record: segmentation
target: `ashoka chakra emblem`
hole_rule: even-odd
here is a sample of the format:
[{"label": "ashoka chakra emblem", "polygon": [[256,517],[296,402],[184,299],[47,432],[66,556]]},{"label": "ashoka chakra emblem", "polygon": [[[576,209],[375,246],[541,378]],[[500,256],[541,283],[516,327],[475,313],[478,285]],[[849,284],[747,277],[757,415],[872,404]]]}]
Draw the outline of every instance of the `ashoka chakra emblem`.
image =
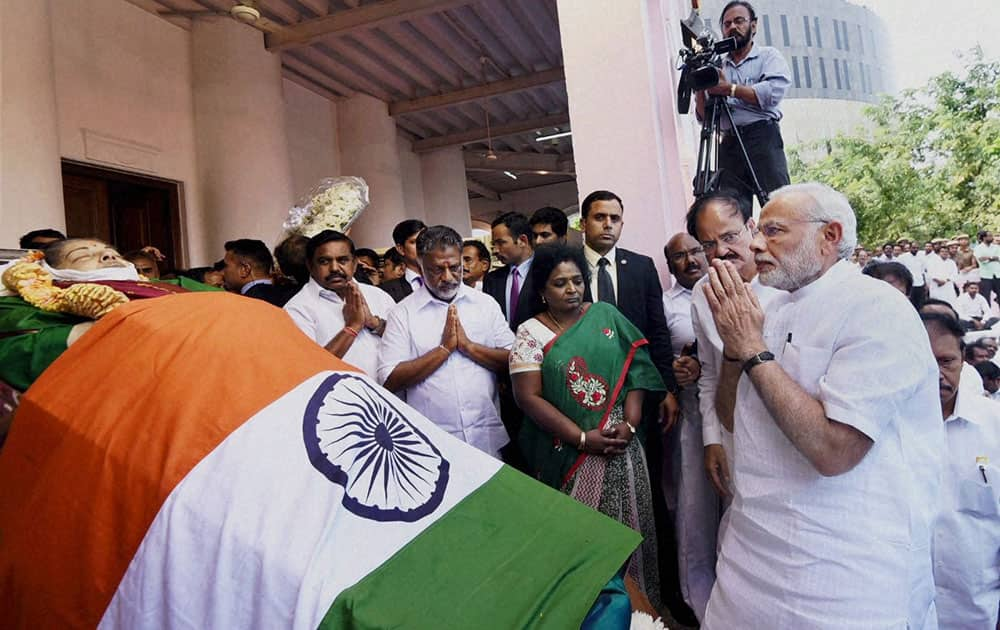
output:
[{"label": "ashoka chakra emblem", "polygon": [[358,376],[346,374],[335,374],[326,379],[312,396],[306,409],[303,425],[304,442],[312,465],[331,481],[345,487],[343,505],[354,514],[372,520],[413,522],[432,512],[440,505],[448,480],[449,464],[437,449],[394,403],[391,395]]}]

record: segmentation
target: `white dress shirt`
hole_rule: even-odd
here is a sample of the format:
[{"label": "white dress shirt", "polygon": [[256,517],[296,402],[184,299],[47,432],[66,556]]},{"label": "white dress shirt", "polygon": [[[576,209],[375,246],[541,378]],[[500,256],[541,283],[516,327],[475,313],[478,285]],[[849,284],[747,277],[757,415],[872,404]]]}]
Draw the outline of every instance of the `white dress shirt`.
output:
[{"label": "white dress shirt", "polygon": [[674,357],[680,357],[685,346],[695,341],[695,336],[691,316],[692,290],[684,287],[675,281],[671,288],[663,292],[662,299],[667,326],[670,331],[672,349]]},{"label": "white dress shirt", "polygon": [[[310,278],[309,282],[287,302],[284,308],[301,331],[320,345],[325,347],[345,326],[345,320],[343,315],[344,301],[335,292],[325,289],[314,279]],[[373,378],[376,373],[380,337],[363,327],[342,359],[357,367]],[[376,287],[353,281],[360,290],[373,315],[385,319],[396,304],[387,293]]]},{"label": "white dress shirt", "polygon": [[799,628],[820,629],[900,628],[936,628],[931,554],[932,524],[938,511],[945,436],[938,393],[938,369],[922,322],[905,297],[887,283],[854,273],[849,262],[842,259],[811,284],[773,300],[765,313],[764,341],[784,371],[821,404],[828,418],[855,428],[873,440],[870,450],[851,471],[832,477],[822,476],[781,431],[748,376],[739,380],[735,412],[735,494],[722,540],[716,580],[706,615],[705,629],[740,628]]},{"label": "white dress shirt", "polygon": [[[960,386],[954,413],[945,422],[947,441],[947,462],[942,497],[943,510],[934,527],[934,573],[940,629],[945,630],[961,630],[979,628],[992,630],[996,627],[1000,598],[1000,473],[1000,405],[981,396],[967,396]],[[989,458],[986,462],[976,462],[979,457]]]},{"label": "white dress shirt", "polygon": [[983,319],[987,319],[991,313],[990,306],[982,294],[978,294],[973,299],[968,292],[963,292],[955,301],[954,306],[961,320]]},{"label": "white dress shirt", "polygon": [[[456,350],[437,370],[423,381],[405,390],[406,402],[443,429],[469,444],[495,457],[509,440],[496,408],[496,375]],[[400,363],[421,357],[440,345],[449,304],[432,296],[426,287],[421,287],[398,304],[389,315],[379,355],[377,378],[382,384]],[[453,300],[465,333],[471,341],[488,347],[510,349],[514,341],[514,336],[497,303],[491,296],[468,287],[462,284]]]},{"label": "white dress shirt", "polygon": [[513,272],[516,267],[519,278],[519,300],[528,297],[524,295],[524,286],[529,272],[533,257],[530,257],[519,265],[515,266],[512,265],[507,275],[505,287],[505,310],[509,320],[513,319],[516,314],[511,312],[510,303],[511,290],[513,285]]},{"label": "white dress shirt", "polygon": [[[954,282],[958,275],[957,266],[952,259],[945,260],[936,254],[930,254],[925,258],[926,263],[925,267],[927,280],[928,294],[930,298],[943,300],[953,304],[957,296]],[[935,280],[944,280],[944,285],[939,285]]]},{"label": "white dress shirt", "polygon": [[[591,274],[590,289],[592,298],[595,302],[599,300],[598,282],[599,262],[602,256],[585,244],[583,250]],[[612,247],[604,256],[608,261],[607,270],[610,276],[615,295],[616,305],[618,300],[618,288],[617,265],[616,259],[617,247]]]},{"label": "white dress shirt", "polygon": [[404,277],[414,291],[423,286],[423,279],[421,275],[412,270],[407,266],[404,271]]},{"label": "white dress shirt", "polygon": [[908,251],[896,258],[896,262],[903,264],[910,272],[912,277],[914,287],[923,287],[925,282],[924,273],[924,265],[923,258],[916,256]]}]

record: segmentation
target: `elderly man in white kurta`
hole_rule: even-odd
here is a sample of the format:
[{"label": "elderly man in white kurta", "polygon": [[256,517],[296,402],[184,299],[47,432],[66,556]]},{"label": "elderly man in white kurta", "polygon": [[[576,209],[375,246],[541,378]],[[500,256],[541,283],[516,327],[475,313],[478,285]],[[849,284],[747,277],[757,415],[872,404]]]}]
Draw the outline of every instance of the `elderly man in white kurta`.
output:
[{"label": "elderly man in white kurta", "polygon": [[725,351],[719,391],[731,391],[727,383],[738,383],[735,393],[735,495],[722,541],[716,581],[703,626],[709,630],[735,628],[937,628],[931,560],[931,527],[938,510],[944,434],[938,396],[937,368],[920,320],[904,297],[889,285],[856,273],[847,259],[855,246],[856,219],[845,197],[824,185],[806,183],[777,190],[762,210],[759,228],[752,245],[762,283],[791,292],[773,300],[765,313],[731,264],[715,260],[706,292]]},{"label": "elderly man in white kurta", "polygon": [[407,402],[444,430],[471,445],[499,459],[499,450],[510,441],[496,407],[496,372],[506,370],[514,336],[496,301],[489,295],[463,285],[461,253],[463,242],[459,234],[447,226],[433,226],[421,232],[416,241],[423,274],[424,284],[399,303],[389,315],[379,355],[378,379],[387,389],[404,394]]}]

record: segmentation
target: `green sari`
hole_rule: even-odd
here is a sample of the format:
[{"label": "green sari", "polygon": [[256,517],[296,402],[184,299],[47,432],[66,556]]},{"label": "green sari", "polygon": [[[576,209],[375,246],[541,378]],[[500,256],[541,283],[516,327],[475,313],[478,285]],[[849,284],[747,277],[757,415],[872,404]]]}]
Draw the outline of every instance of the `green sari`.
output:
[{"label": "green sari", "polygon": [[[612,427],[624,421],[624,404],[627,394],[633,390],[664,391],[665,386],[645,347],[648,343],[640,331],[615,308],[603,303],[594,303],[576,323],[545,346],[541,372],[543,397],[584,431]],[[630,560],[628,571],[657,608],[660,604],[656,542],[649,475],[640,439],[631,439],[623,455],[607,457],[578,451],[575,444],[564,444],[527,417],[520,431],[520,445],[530,471],[540,480],[641,533],[645,539]]]}]

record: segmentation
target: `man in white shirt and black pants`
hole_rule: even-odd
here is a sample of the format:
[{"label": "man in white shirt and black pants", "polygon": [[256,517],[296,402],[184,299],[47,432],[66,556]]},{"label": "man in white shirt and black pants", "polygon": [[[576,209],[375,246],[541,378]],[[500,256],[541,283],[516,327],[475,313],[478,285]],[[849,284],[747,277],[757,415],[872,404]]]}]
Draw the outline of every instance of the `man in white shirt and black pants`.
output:
[{"label": "man in white shirt and black pants", "polygon": [[465,286],[462,281],[462,237],[449,226],[433,226],[420,233],[416,245],[424,281],[423,285],[402,301],[389,315],[379,357],[378,378],[388,390],[404,393],[407,403],[452,435],[497,458],[509,439],[496,408],[496,374],[507,369],[509,351],[514,341],[514,335],[495,300],[484,293]]}]

